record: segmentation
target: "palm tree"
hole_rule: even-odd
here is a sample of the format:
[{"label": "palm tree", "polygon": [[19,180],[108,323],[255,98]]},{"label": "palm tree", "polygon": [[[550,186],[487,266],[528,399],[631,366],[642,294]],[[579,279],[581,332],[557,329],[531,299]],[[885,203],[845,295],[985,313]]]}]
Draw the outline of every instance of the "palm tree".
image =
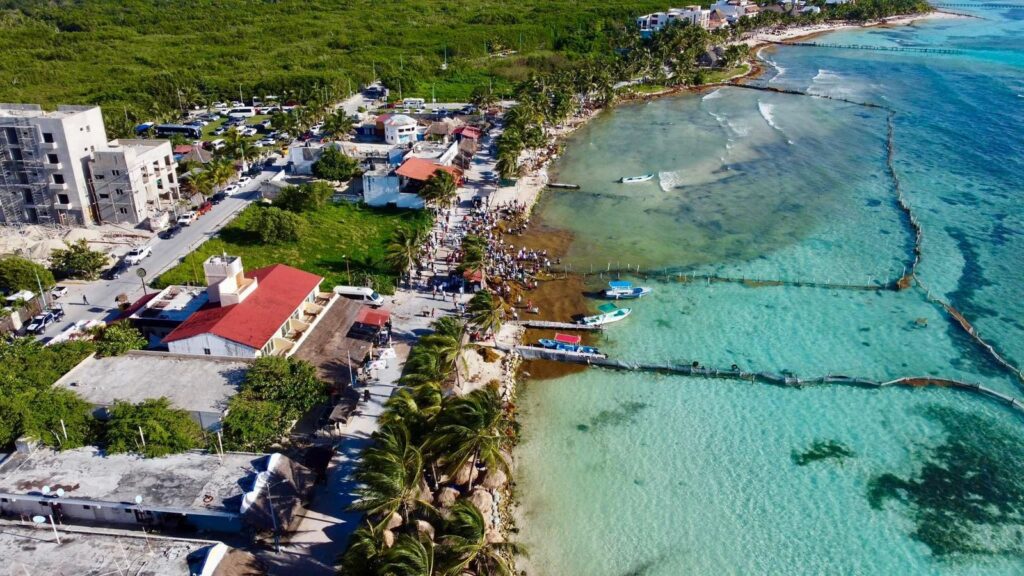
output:
[{"label": "palm tree", "polygon": [[428,539],[416,535],[404,534],[397,538],[394,546],[389,549],[384,556],[384,561],[378,572],[390,576],[440,576],[444,573],[437,563],[434,543]]},{"label": "palm tree", "polygon": [[245,172],[248,168],[247,160],[255,155],[256,150],[249,140],[242,136],[240,132],[232,128],[225,136],[226,144],[225,149],[225,156],[241,161],[241,170]]},{"label": "palm tree", "polygon": [[426,182],[420,191],[420,195],[429,202],[439,205],[447,205],[457,196],[457,185],[453,176],[449,172],[442,170],[437,170]]},{"label": "palm tree", "polygon": [[398,511],[406,522],[411,513],[418,508],[433,509],[430,503],[421,498],[421,487],[423,479],[424,460],[420,449],[412,442],[408,428],[399,423],[389,423],[373,434],[374,444],[364,451],[354,478],[362,485],[354,491],[360,498],[350,507],[354,510],[363,511],[379,517],[386,517]]},{"label": "palm tree", "polygon": [[401,382],[405,385],[396,391],[386,402],[385,409],[380,418],[381,425],[394,424],[404,425],[409,431],[412,439],[417,442],[423,439],[426,433],[433,429],[433,422],[441,411],[443,402],[443,394],[437,381],[425,377],[414,384],[410,384],[417,378],[406,379],[404,375]]},{"label": "palm tree", "polygon": [[359,526],[350,537],[348,548],[338,559],[339,573],[348,576],[377,576],[379,568],[387,551],[383,538],[384,526],[371,523],[369,519],[365,519],[365,523]]},{"label": "palm tree", "polygon": [[324,120],[323,130],[335,139],[342,139],[346,138],[355,125],[355,119],[347,114],[343,109],[339,109]]},{"label": "palm tree", "polygon": [[499,151],[495,167],[500,177],[504,180],[510,180],[514,179],[520,175],[520,167],[518,163],[518,150],[514,154],[503,149]]},{"label": "palm tree", "polygon": [[207,165],[207,170],[211,173],[211,177],[214,187],[226,185],[235,174],[235,169],[232,162],[224,158],[220,158]]},{"label": "palm tree", "polygon": [[396,229],[393,238],[386,247],[385,261],[394,269],[403,273],[408,273],[411,284],[411,268],[418,258],[423,243],[425,239],[425,231],[420,228],[404,226]]},{"label": "palm tree", "polygon": [[504,307],[500,297],[489,290],[485,289],[474,294],[467,307],[470,317],[470,324],[484,331],[491,331],[496,334],[500,329],[504,319]]},{"label": "palm tree", "polygon": [[[445,405],[438,417],[437,428],[425,446],[433,454],[443,454],[449,473],[453,475],[469,463],[475,468],[478,462],[483,462],[489,470],[501,470],[509,475],[509,465],[501,451],[510,445],[509,422],[504,413],[497,389],[488,387],[474,390],[465,396],[454,398]],[[472,490],[472,475],[470,475],[469,489]]]},{"label": "palm tree", "polygon": [[509,558],[515,555],[524,555],[525,551],[521,545],[509,542],[489,542],[487,538],[487,524],[481,512],[471,503],[462,499],[452,506],[450,517],[446,524],[446,533],[444,537],[444,546],[447,552],[453,556],[454,564],[445,574],[456,575],[468,570],[476,574],[508,576],[512,574]]}]

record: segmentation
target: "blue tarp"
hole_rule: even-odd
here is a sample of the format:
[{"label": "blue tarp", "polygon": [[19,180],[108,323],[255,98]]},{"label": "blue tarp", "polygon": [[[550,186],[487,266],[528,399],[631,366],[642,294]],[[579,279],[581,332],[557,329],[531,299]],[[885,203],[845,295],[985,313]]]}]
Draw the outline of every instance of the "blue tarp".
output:
[{"label": "blue tarp", "polygon": [[611,288],[622,289],[627,289],[632,288],[632,283],[627,281],[612,281],[608,283]]}]

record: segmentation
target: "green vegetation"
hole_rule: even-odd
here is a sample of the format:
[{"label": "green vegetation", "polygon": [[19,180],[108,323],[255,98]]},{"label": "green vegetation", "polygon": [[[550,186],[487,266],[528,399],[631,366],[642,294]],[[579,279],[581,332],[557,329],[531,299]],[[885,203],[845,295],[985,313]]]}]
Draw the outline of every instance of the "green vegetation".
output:
[{"label": "green vegetation", "polygon": [[55,382],[94,350],[92,342],[76,341],[45,347],[32,338],[18,338],[0,341],[0,448],[11,446],[16,438],[27,434],[46,444],[60,448],[82,447],[93,438],[95,423],[91,415],[91,407],[72,392],[51,387]]},{"label": "green vegetation", "polygon": [[420,192],[420,194],[426,202],[439,206],[449,206],[458,194],[458,187],[454,178],[449,172],[442,170],[437,170],[424,184]]},{"label": "green vegetation", "polygon": [[150,457],[158,457],[178,453],[203,446],[203,432],[198,423],[184,410],[173,408],[167,398],[145,400],[138,404],[117,401],[110,410],[105,433],[107,451],[111,453],[134,452]]},{"label": "green vegetation", "polygon": [[299,215],[271,206],[256,210],[250,222],[250,230],[257,235],[263,244],[279,244],[289,242],[298,242],[306,232],[306,222]]},{"label": "green vegetation", "polygon": [[324,150],[320,158],[312,166],[312,172],[315,176],[326,180],[342,182],[349,180],[357,173],[358,163],[354,158],[349,157],[333,146],[328,146]]},{"label": "green vegetation", "polygon": [[30,260],[18,256],[10,255],[0,258],[0,291],[11,293],[26,290],[38,292],[40,283],[44,290],[50,288],[55,284],[54,276],[48,269]]},{"label": "green vegetation", "polygon": [[95,340],[97,355],[101,357],[121,355],[131,350],[137,350],[145,348],[148,343],[139,331],[126,321],[111,324],[98,330]]},{"label": "green vegetation", "polygon": [[291,358],[272,356],[264,356],[256,360],[247,372],[239,393],[229,401],[229,411],[224,421],[224,440],[226,448],[234,450],[262,451],[280,440],[294,422],[313,407],[327,401],[327,384],[317,377],[315,368],[307,362]]},{"label": "green vegetation", "polygon": [[447,318],[435,322],[435,334],[421,339],[411,353],[402,380],[403,386],[389,399],[373,444],[362,453],[355,476],[361,484],[353,509],[368,513],[350,540],[349,548],[339,561],[344,574],[375,576],[393,574],[509,574],[511,557],[523,551],[518,545],[489,538],[486,517],[472,500],[458,494],[472,494],[480,479],[493,486],[507,481],[508,455],[516,430],[495,388],[478,389],[464,396],[445,396],[442,391],[454,367],[457,346],[440,342],[460,336],[465,328],[458,320]]},{"label": "green vegetation", "polygon": [[398,210],[379,210],[348,203],[324,205],[318,209],[300,213],[308,232],[297,241],[270,245],[263,243],[253,227],[253,220],[264,207],[250,206],[222,230],[218,236],[203,243],[181,263],[156,279],[155,286],[162,287],[173,284],[203,284],[202,263],[208,256],[226,253],[243,257],[247,270],[279,263],[284,263],[323,276],[327,287],[345,284],[361,285],[369,279],[377,290],[387,294],[394,290],[396,273],[384,260],[386,245],[400,226],[427,229],[430,223],[430,214],[424,211]]},{"label": "green vegetation", "polygon": [[61,279],[70,278],[77,278],[90,280],[95,279],[108,262],[108,257],[103,253],[91,250],[85,240],[81,239],[74,243],[66,244],[68,248],[60,249],[54,249],[51,254],[51,270],[56,277]]},{"label": "green vegetation", "polygon": [[275,206],[297,213],[317,210],[326,206],[335,190],[327,182],[313,182],[296,186],[290,186],[283,188],[273,202]]}]

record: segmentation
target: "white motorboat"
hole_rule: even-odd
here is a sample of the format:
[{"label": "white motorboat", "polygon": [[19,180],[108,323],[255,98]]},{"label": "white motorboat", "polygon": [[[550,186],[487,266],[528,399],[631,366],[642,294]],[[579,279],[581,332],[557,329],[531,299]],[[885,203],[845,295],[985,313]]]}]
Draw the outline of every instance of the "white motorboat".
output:
[{"label": "white motorboat", "polygon": [[608,324],[619,321],[626,318],[631,312],[631,308],[619,308],[612,303],[608,303],[599,307],[600,314],[585,317],[579,320],[580,324],[588,326],[599,326]]},{"label": "white motorboat", "polygon": [[626,184],[638,183],[650,181],[654,178],[655,174],[651,173],[653,174],[648,174],[637,176],[622,177],[620,180],[621,183]]}]

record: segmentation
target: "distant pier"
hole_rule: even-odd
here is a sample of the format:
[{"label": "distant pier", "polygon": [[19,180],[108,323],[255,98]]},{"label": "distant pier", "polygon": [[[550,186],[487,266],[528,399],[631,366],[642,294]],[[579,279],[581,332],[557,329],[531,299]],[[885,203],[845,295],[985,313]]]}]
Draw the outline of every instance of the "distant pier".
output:
[{"label": "distant pier", "polygon": [[565,330],[592,331],[599,331],[604,328],[601,326],[587,325],[576,323],[561,322],[534,320],[520,321],[520,325],[527,328]]},{"label": "distant pier", "polygon": [[850,44],[843,44],[816,42],[777,41],[773,43],[779,45],[813,47],[852,50],[914,53],[954,55],[965,53],[961,50],[948,48],[916,47],[904,47]]}]

